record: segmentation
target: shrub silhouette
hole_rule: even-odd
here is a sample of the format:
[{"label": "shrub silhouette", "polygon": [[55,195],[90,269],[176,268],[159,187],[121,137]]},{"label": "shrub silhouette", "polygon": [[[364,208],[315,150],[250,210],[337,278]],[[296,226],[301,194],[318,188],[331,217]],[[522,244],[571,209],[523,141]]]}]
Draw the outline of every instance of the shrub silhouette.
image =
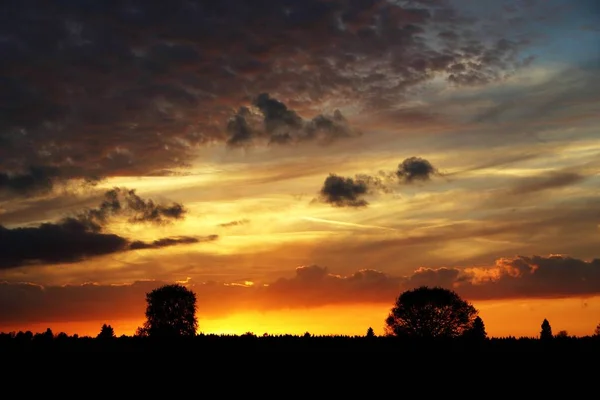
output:
[{"label": "shrub silhouette", "polygon": [[556,335],[557,338],[568,338],[569,336],[567,331],[565,330],[560,330]]},{"label": "shrub silhouette", "polygon": [[388,335],[399,336],[405,336],[421,338],[450,338],[460,336],[470,329],[478,312],[472,305],[464,300],[453,291],[439,287],[430,288],[426,286],[425,286],[403,292],[397,299],[387,319],[385,328]]},{"label": "shrub silhouette", "polygon": [[145,315],[147,319],[143,327],[138,329],[136,336],[163,337],[171,337],[194,336],[198,327],[196,315],[196,296],[194,292],[179,284],[173,284],[160,287],[146,294],[147,307]]}]

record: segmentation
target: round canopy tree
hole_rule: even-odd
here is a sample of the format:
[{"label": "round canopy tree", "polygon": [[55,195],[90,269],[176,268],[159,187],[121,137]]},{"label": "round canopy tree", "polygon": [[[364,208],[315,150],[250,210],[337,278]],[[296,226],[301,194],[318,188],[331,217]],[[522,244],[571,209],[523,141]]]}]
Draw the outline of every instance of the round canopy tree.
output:
[{"label": "round canopy tree", "polygon": [[465,332],[471,329],[479,311],[453,291],[439,287],[428,287],[425,286],[403,292],[397,299],[386,320],[386,333],[390,335],[424,338],[438,338],[443,337],[448,338],[461,336]]},{"label": "round canopy tree", "polygon": [[146,294],[147,307],[146,312],[146,321],[140,333],[144,336],[157,337],[170,337],[191,336],[195,336],[198,327],[196,315],[196,296],[194,292],[179,284],[164,285]]}]

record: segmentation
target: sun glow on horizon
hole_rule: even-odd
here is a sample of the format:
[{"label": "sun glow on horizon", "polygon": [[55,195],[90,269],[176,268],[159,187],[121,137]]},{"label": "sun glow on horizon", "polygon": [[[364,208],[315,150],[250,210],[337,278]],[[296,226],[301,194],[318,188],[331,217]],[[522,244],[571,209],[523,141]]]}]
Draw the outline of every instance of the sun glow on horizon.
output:
[{"label": "sun glow on horizon", "polygon": [[[200,308],[198,312],[198,333],[222,335],[239,335],[250,333],[260,336],[264,334],[275,335],[302,335],[307,332],[313,335],[323,335],[364,336],[369,327],[373,328],[376,335],[384,335],[384,321],[391,307],[388,303],[357,304],[352,304],[265,311],[248,311],[233,313],[227,316],[215,317],[203,315]],[[551,299],[515,299],[494,301],[490,300],[473,302],[484,322],[489,337],[538,337],[541,323],[545,317],[549,320],[554,331],[567,330],[570,335],[585,336],[592,334],[600,314],[600,296],[585,299],[579,298]],[[116,335],[134,335],[137,328],[143,325],[143,317],[129,320],[103,320],[72,322],[43,322],[0,327],[0,331],[7,332],[23,330],[30,330],[35,333],[45,331],[49,326],[55,334],[64,332],[70,335],[77,334],[81,336],[96,336],[104,322],[114,327]]]}]

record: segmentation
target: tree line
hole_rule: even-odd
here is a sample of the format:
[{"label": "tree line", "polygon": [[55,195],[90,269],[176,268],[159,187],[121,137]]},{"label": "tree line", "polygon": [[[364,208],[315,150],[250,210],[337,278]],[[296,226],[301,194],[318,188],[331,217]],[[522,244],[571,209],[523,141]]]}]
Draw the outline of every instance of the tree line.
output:
[{"label": "tree line", "polygon": [[[502,339],[515,342],[516,338],[489,338],[484,323],[476,308],[453,291],[445,288],[421,286],[401,293],[394,303],[384,323],[385,334],[380,337],[376,336],[372,327],[367,328],[365,336],[336,336],[316,337],[308,332],[301,336],[285,335],[276,336],[264,334],[261,338],[250,332],[239,336],[247,345],[249,340],[262,339],[264,343],[276,339],[280,341],[298,338],[302,340],[320,338],[321,344],[326,343],[326,338],[339,342],[351,339],[364,339],[369,343],[385,341],[386,346],[403,341],[414,343],[415,341],[426,342],[430,345],[434,341],[448,344],[451,340],[456,344],[483,345],[497,342]],[[171,284],[159,287],[146,294],[145,321],[132,338],[138,340],[157,340],[168,341],[201,338],[211,340],[227,338],[231,339],[233,335],[210,335],[198,334],[197,305],[196,293],[180,284]],[[45,333],[18,332],[0,334],[0,345],[36,343],[69,343],[80,338],[76,335],[70,337],[64,333],[55,336],[49,327]],[[554,335],[549,321],[545,318],[542,322],[538,342],[547,343],[565,343],[566,339],[575,340],[565,331],[561,331]],[[103,324],[94,340],[104,343],[113,342],[117,339],[126,340],[127,336],[117,337],[111,325]],[[600,323],[593,334],[587,338],[600,347]]]}]

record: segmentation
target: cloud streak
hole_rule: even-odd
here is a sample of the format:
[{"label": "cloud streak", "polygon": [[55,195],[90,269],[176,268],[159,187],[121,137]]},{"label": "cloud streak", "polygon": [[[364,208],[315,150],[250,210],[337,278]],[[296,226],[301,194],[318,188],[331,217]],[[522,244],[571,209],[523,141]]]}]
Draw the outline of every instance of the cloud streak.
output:
[{"label": "cloud streak", "polygon": [[238,220],[226,222],[217,225],[220,227],[223,228],[230,228],[238,226],[246,225],[250,223],[250,220],[248,219],[240,219],[242,220]]},{"label": "cloud streak", "polygon": [[119,235],[94,231],[80,221],[72,218],[68,218],[56,223],[44,223],[35,227],[22,227],[10,229],[0,226],[0,270],[25,266],[70,263],[78,262],[92,257],[134,250],[155,249],[184,244],[190,244],[216,240],[218,236],[214,235],[206,238],[190,237],[169,237],[156,240],[152,242],[132,241]]}]

